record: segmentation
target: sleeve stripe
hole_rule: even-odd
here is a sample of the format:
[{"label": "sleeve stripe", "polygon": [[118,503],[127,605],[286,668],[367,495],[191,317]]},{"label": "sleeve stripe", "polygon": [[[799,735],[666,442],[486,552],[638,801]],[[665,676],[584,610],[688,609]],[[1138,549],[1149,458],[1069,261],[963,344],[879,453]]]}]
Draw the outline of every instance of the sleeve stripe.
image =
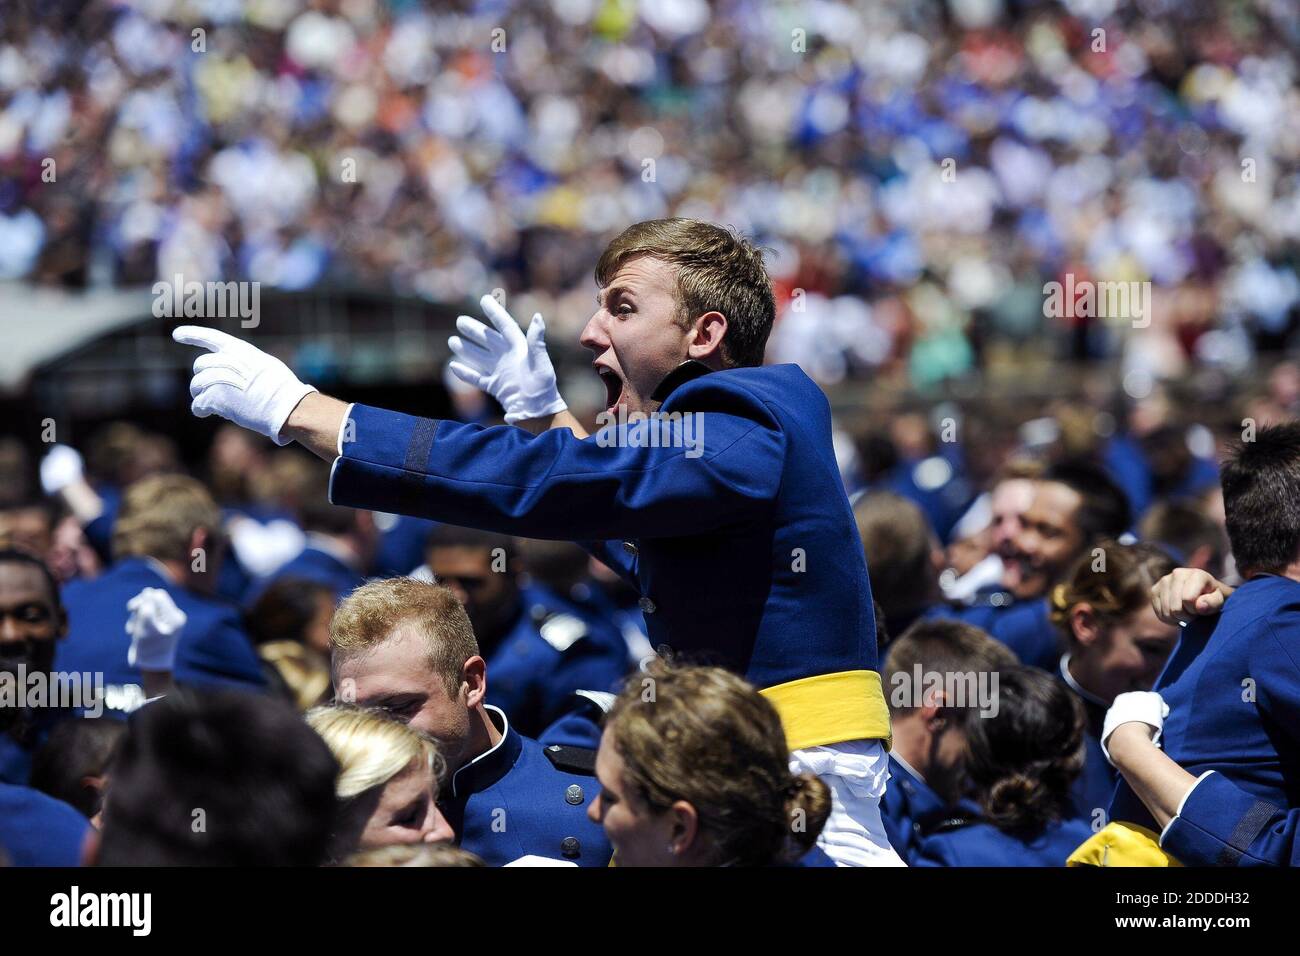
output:
[{"label": "sleeve stripe", "polygon": [[433,442],[438,422],[424,418],[417,418],[407,448],[403,467],[407,471],[422,472],[427,469],[429,455]]}]

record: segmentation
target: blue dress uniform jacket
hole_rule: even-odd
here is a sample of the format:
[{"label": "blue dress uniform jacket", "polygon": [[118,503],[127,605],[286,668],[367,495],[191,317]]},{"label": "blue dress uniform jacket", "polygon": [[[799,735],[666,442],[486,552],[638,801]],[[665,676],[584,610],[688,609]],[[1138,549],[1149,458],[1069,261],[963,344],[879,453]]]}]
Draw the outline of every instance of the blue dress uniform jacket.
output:
[{"label": "blue dress uniform jacket", "polygon": [[[1162,837],[1161,847],[1185,865],[1300,865],[1300,663],[1300,583],[1269,574],[1249,580],[1230,596],[1219,615],[1190,623],[1156,685],[1169,707],[1161,743],[1168,756],[1193,775],[1211,774],[1198,781]],[[1111,818],[1158,829],[1130,787],[1121,780],[1112,805]]]},{"label": "blue dress uniform jacket", "polygon": [[178,684],[260,689],[264,684],[261,664],[241,624],[238,609],[221,600],[196,593],[171,583],[146,558],[130,557],[119,562],[95,580],[69,582],[63,594],[69,620],[69,634],[58,645],[54,667],[61,672],[101,672],[106,686],[105,715],[123,717],[144,701],[140,671],[126,663],[131,640],[124,629],[128,616],[127,603],[146,587],[163,588],[188,618],[177,646],[174,677]]},{"label": "blue dress uniform jacket", "polygon": [[521,589],[519,615],[503,640],[488,655],[488,701],[509,714],[515,728],[524,735],[536,737],[578,703],[575,694],[578,690],[616,691],[619,682],[629,669],[625,641],[616,628],[591,616],[547,588],[534,585]]},{"label": "blue dress uniform jacket", "polygon": [[987,822],[970,822],[939,831],[926,838],[913,865],[924,867],[1064,867],[1070,854],[1093,834],[1088,824],[1076,818],[1069,818],[1052,823],[1034,837],[1020,837],[1002,831]]},{"label": "blue dress uniform jacket", "polygon": [[1061,652],[1060,638],[1057,630],[1051,621],[1049,605],[1046,598],[1018,601],[1008,592],[996,586],[979,590],[974,604],[955,613],[958,619],[981,628],[1014,652],[1022,664],[1038,667],[1049,672],[1056,672]]},{"label": "blue dress uniform jacket", "polygon": [[679,385],[667,397],[660,414],[695,413],[663,441],[664,424],[656,419],[607,429],[582,441],[563,428],[535,436],[515,427],[484,427],[423,419],[359,405],[352,406],[331,479],[331,500],[336,504],[416,515],[465,526],[541,539],[620,540],[628,559],[618,565],[635,576],[652,644],[731,667],[760,687],[780,711],[791,750],[857,739],[889,739],[888,716],[877,670],[875,624],[866,564],[832,449],[829,405],[819,388],[795,365],[713,371]]},{"label": "blue dress uniform jacket", "polygon": [[90,823],[72,806],[31,788],[0,783],[0,848],[13,866],[44,866],[73,867],[82,864],[82,852],[91,829]]},{"label": "blue dress uniform jacket", "polygon": [[880,804],[881,816],[891,847],[910,865],[918,852],[926,829],[941,822],[950,813],[947,803],[923,781],[914,775],[891,754],[889,758],[890,781]]},{"label": "blue dress uniform jacket", "polygon": [[1085,763],[1072,788],[1072,801],[1078,816],[1088,820],[1104,818],[1109,809],[1118,779],[1117,771],[1108,762],[1101,747],[1101,737],[1107,706],[1078,686],[1068,674],[1068,657],[1062,656],[1057,673],[1059,678],[1075,695],[1083,706],[1086,718],[1084,731]]},{"label": "blue dress uniform jacket", "polygon": [[562,769],[566,762],[548,757],[546,747],[517,733],[500,710],[489,705],[486,709],[503,736],[496,746],[456,771],[444,789],[439,805],[464,849],[474,852],[490,866],[500,866],[530,855],[572,862],[580,866],[607,866],[613,852],[601,826],[588,819],[587,809],[599,790],[594,776]]}]

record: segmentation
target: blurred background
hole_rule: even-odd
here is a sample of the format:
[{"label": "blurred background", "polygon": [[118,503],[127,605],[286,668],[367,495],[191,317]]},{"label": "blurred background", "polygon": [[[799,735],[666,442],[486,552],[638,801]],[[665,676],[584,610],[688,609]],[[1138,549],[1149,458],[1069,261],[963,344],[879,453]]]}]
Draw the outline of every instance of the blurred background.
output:
[{"label": "blurred background", "polygon": [[[259,282],[261,324],[210,320],[279,355],[323,389],[419,414],[490,420],[481,396],[448,393],[443,370],[454,317],[497,288],[518,319],[542,311],[568,400],[589,417],[604,400],[576,337],[594,308],[593,264],[605,243],[630,222],[676,214],[732,225],[767,247],[779,308],[768,361],[798,363],[827,389],[838,417],[841,464],[849,487],[890,486],[922,503],[942,540],[1010,455],[1092,454],[1124,477],[1135,504],[1214,486],[1214,450],[1248,418],[1264,423],[1300,412],[1300,372],[1288,358],[1298,344],[1300,227],[1300,18],[1291,0],[920,0],[911,3],[580,0],[421,3],[360,0],[150,0],[129,3],[9,0],[0,12],[0,426],[5,494],[28,495],[44,424],[81,449],[118,448],[136,471],[203,466],[219,424],[188,416],[188,350],[168,340],[175,319],[154,317],[155,280]],[[1045,285],[1063,278],[1151,283],[1151,322],[1046,315]]]}]

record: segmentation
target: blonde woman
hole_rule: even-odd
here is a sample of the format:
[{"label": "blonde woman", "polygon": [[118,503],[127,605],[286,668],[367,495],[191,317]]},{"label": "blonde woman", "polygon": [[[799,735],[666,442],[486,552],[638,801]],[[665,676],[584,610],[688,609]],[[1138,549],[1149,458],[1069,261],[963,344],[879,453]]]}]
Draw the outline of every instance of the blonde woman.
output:
[{"label": "blonde woman", "polygon": [[675,667],[657,664],[629,679],[607,718],[595,766],[602,790],[588,811],[592,820],[602,824],[615,851],[616,866],[713,866],[834,865],[815,845],[832,807],[829,787],[810,772],[792,774],[785,733],[774,705],[740,677],[716,667]]},{"label": "blonde woman", "polygon": [[322,737],[341,767],[335,788],[342,805],[331,858],[342,859],[354,851],[394,845],[446,842],[454,838],[453,831],[437,807],[438,782],[443,772],[443,762],[433,741],[381,712],[348,705],[332,705],[312,709],[305,717],[312,728]]}]

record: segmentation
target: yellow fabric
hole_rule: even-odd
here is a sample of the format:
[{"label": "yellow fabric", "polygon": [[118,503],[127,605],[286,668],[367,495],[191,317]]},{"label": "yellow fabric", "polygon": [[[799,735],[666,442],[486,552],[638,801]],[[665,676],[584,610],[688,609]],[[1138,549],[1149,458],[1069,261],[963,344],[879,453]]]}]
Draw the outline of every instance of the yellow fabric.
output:
[{"label": "yellow fabric", "polygon": [[883,740],[887,749],[892,745],[890,719],[880,676],[876,671],[856,670],[809,677],[773,686],[760,691],[777,709],[785,730],[788,749],[795,750],[861,739]]},{"label": "yellow fabric", "polygon": [[1159,835],[1146,827],[1126,822],[1112,822],[1096,833],[1076,849],[1067,859],[1067,866],[1128,867],[1183,867],[1179,861],[1165,852],[1159,845]]}]

